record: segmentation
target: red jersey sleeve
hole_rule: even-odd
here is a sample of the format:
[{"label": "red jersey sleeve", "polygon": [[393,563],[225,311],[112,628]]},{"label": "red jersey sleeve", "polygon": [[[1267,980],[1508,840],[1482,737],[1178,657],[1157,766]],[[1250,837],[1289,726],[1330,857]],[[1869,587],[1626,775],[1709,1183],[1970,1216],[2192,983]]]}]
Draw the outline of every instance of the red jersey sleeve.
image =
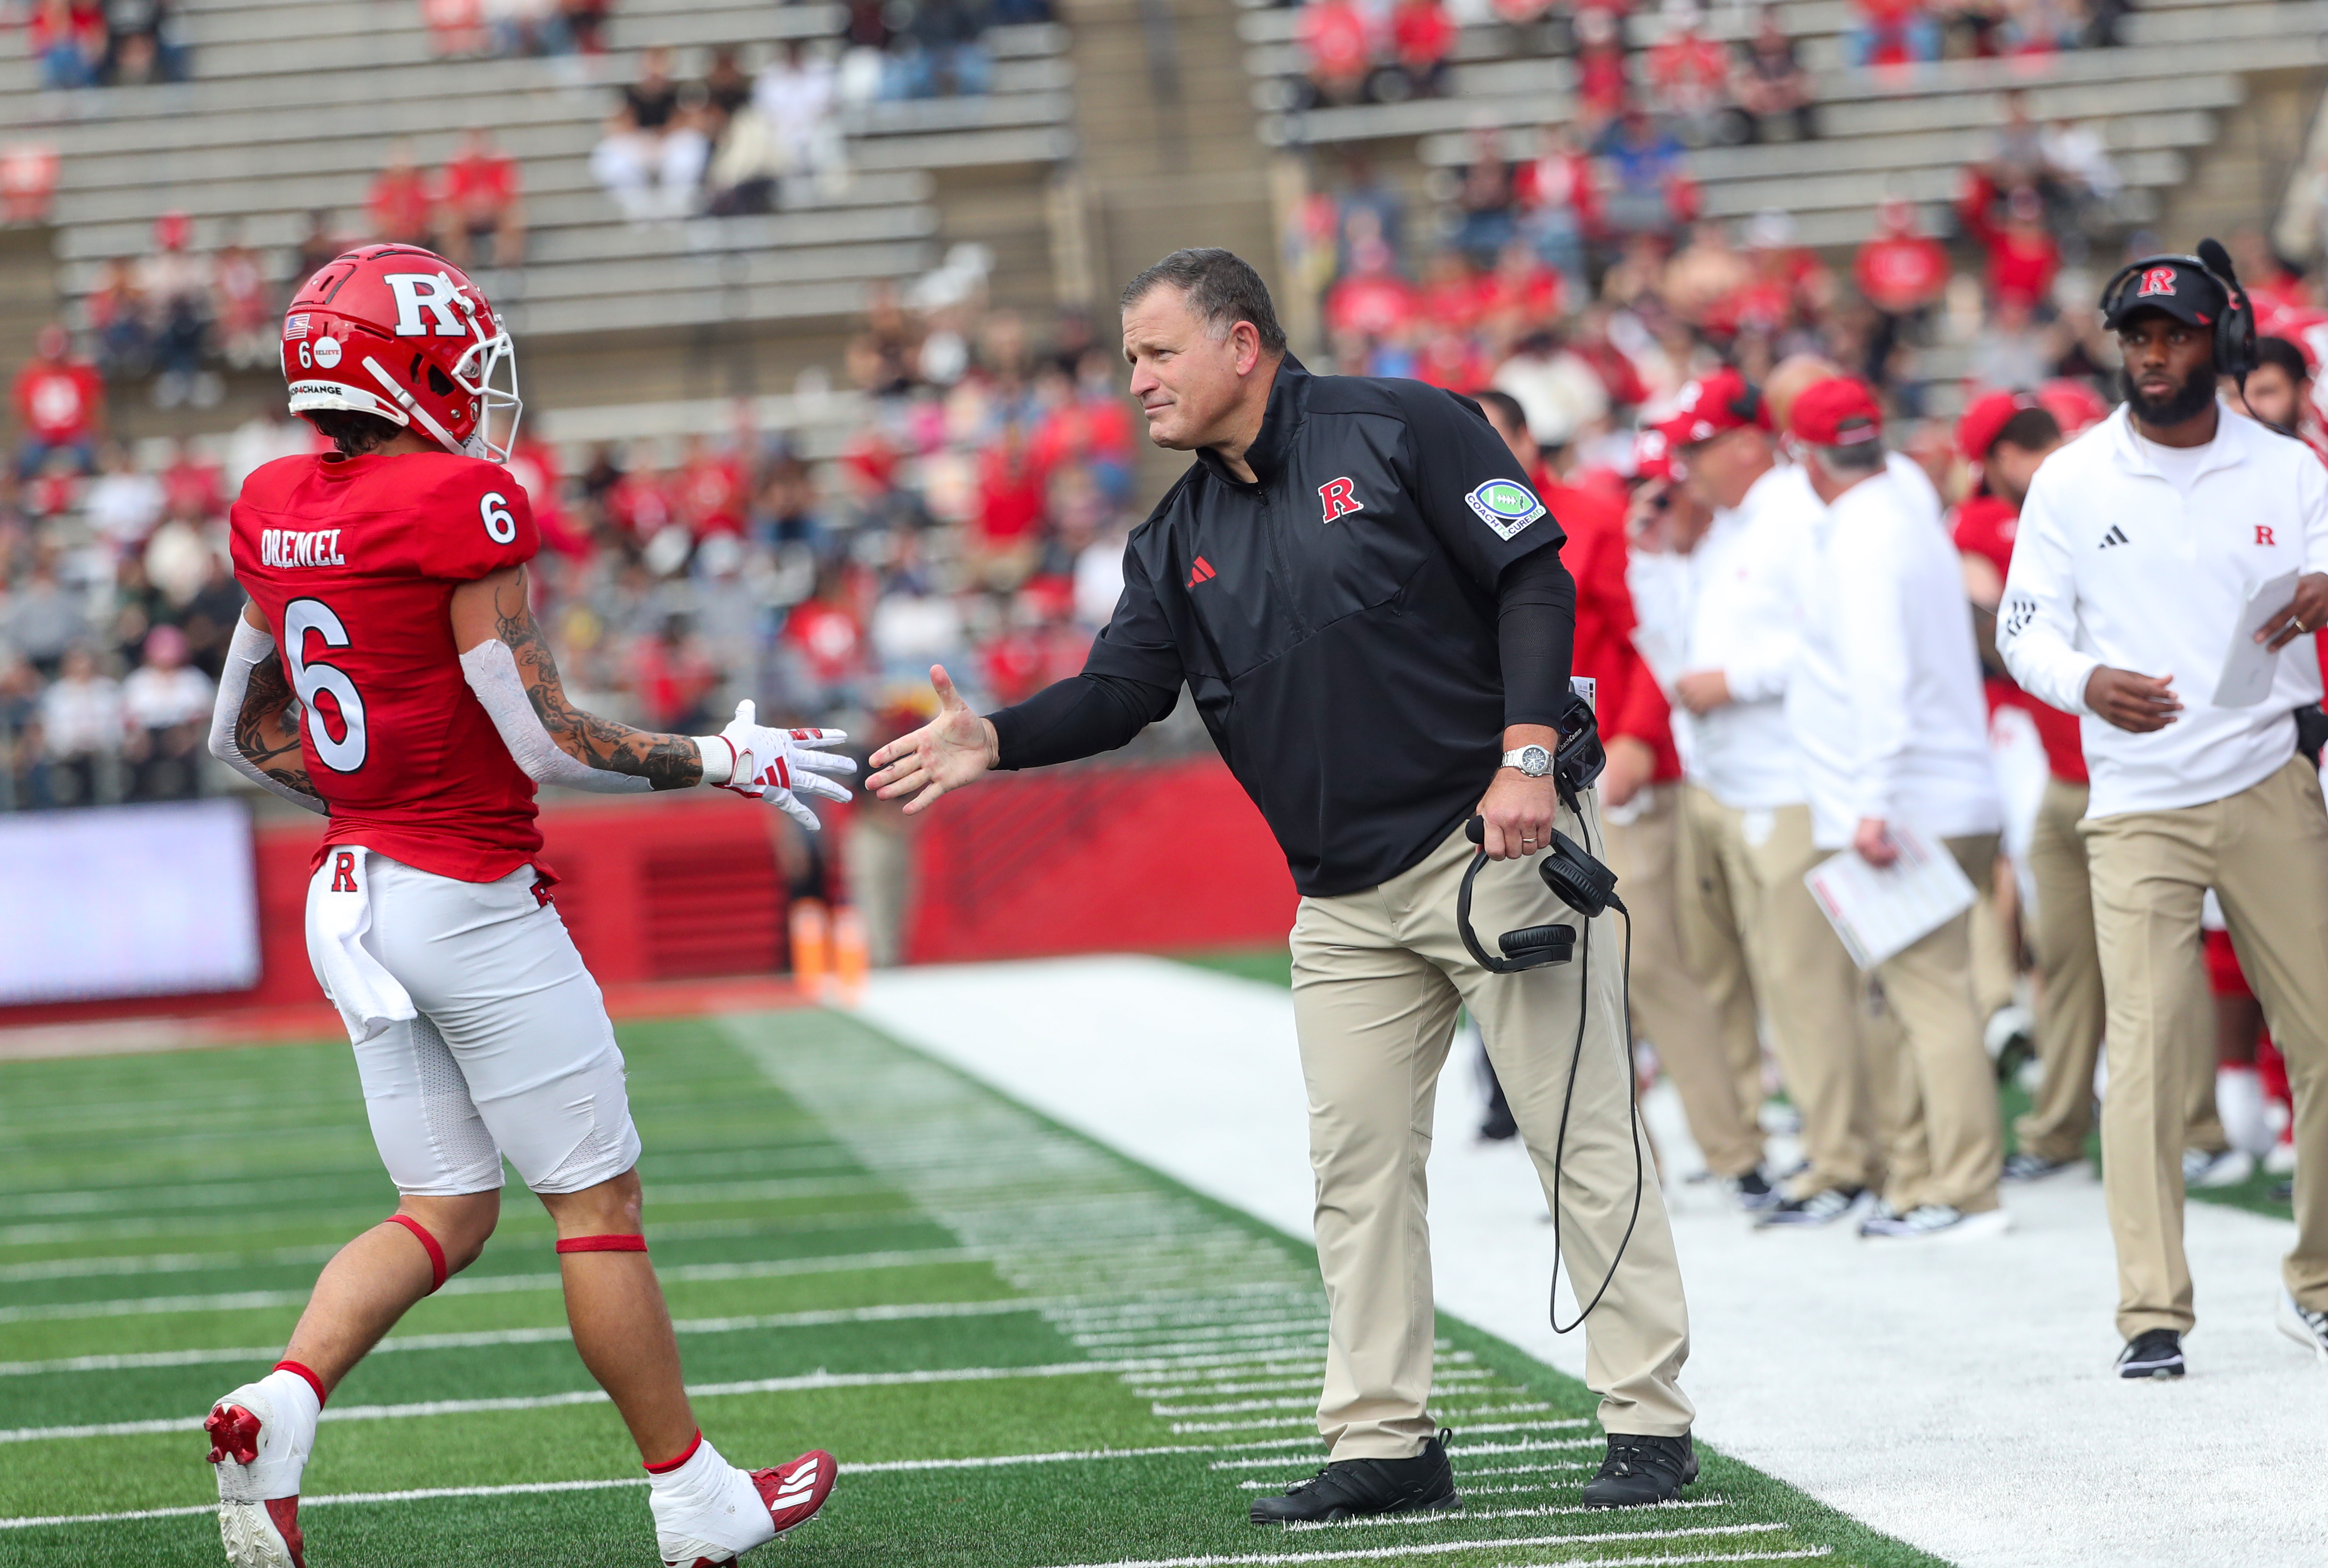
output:
[{"label": "red jersey sleeve", "polygon": [[414,509],[416,567],[421,576],[459,582],[472,581],[530,561],[540,551],[540,536],[525,487],[504,467],[485,462],[449,457]]}]

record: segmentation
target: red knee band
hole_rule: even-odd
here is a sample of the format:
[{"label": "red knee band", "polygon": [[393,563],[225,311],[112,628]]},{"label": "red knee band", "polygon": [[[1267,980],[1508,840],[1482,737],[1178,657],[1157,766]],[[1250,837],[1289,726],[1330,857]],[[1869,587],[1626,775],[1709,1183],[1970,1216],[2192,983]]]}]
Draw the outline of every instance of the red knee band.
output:
[{"label": "red knee band", "polygon": [[601,1252],[623,1252],[643,1253],[648,1250],[645,1240],[642,1235],[598,1235],[561,1238],[556,1244],[556,1252],[560,1254]]},{"label": "red knee band", "polygon": [[272,1370],[291,1372],[306,1381],[313,1388],[320,1405],[327,1401],[327,1394],[317,1375],[312,1369],[300,1363],[286,1359],[278,1362]]},{"label": "red knee band", "polygon": [[652,1475],[666,1474],[681,1467],[698,1451],[702,1442],[702,1434],[699,1429],[684,1451],[676,1457],[665,1461],[643,1464],[643,1468]]},{"label": "red knee band", "polygon": [[399,1213],[390,1216],[385,1223],[397,1225],[406,1229],[417,1238],[425,1248],[431,1264],[433,1279],[430,1294],[441,1289],[449,1276],[446,1255],[440,1244],[426,1227],[408,1215]]}]

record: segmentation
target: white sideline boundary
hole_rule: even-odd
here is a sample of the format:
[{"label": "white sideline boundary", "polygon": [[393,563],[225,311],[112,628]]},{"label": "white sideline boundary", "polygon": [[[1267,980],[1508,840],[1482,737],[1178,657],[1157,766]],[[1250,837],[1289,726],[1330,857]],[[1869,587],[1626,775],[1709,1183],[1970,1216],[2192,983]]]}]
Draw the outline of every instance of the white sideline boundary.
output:
[{"label": "white sideline boundary", "polygon": [[[2328,1432],[2328,1376],[2270,1322],[2290,1225],[2216,1205],[2191,1203],[2185,1239],[2200,1295],[2190,1376],[2174,1385],[2128,1385],[2113,1378],[2115,1271],[2098,1184],[2075,1172],[2006,1193],[2015,1231],[1986,1243],[1876,1250],[1846,1233],[1756,1234],[1711,1187],[1676,1187],[1666,1193],[1692,1308],[1693,1356],[1685,1377],[1707,1441],[1860,1520],[1967,1568],[2023,1568],[2041,1539],[2051,1568],[2179,1568],[2215,1561],[2252,1568],[2315,1568],[2328,1558],[2328,1488],[2316,1484],[2322,1432]],[[1311,1234],[1304,1092],[1293,1046],[1291,997],[1281,989],[1157,959],[1122,957],[938,967],[877,973],[858,1016],[1101,1142],[1306,1241]],[[1437,1293],[1442,1308],[1581,1377],[1583,1335],[1553,1336],[1544,1319],[1549,1238],[1541,1193],[1523,1150],[1474,1143],[1478,1099],[1472,1063],[1452,1058],[1441,1084],[1432,1190]]]}]

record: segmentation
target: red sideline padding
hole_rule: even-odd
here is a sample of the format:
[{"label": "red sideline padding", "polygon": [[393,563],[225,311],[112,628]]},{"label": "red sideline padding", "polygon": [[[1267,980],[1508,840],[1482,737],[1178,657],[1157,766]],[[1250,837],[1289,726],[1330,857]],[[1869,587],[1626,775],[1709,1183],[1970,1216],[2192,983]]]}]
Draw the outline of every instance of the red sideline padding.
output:
[{"label": "red sideline padding", "polygon": [[[613,805],[549,805],[542,811],[543,859],[558,875],[553,899],[595,977],[606,987],[776,972],[785,968],[785,889],[775,862],[773,836],[777,813],[722,791]],[[320,821],[268,822],[255,836],[262,972],[259,985],[247,991],[0,1008],[0,1028],[130,1018],[177,1018],[324,1004],[304,947],[304,910],[312,859],[324,833]]]},{"label": "red sideline padding", "polygon": [[1168,764],[1085,767],[1060,773],[995,775],[942,801],[924,818],[915,851],[915,899],[906,944],[910,962],[956,962],[1110,951],[1183,951],[1285,941],[1298,902],[1284,859],[1258,811],[1217,757]]}]

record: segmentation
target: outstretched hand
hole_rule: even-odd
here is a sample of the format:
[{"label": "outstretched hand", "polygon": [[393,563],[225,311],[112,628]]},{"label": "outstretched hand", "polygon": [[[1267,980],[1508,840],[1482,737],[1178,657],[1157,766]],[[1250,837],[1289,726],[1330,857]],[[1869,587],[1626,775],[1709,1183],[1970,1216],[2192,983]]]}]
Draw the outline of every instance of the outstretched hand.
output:
[{"label": "outstretched hand", "polygon": [[908,815],[920,813],[943,794],[972,783],[999,762],[999,742],[992,724],[969,709],[942,666],[933,665],[930,674],[940,711],[928,724],[885,746],[869,759],[874,770],[866,784],[881,800],[914,795],[903,809]]}]

